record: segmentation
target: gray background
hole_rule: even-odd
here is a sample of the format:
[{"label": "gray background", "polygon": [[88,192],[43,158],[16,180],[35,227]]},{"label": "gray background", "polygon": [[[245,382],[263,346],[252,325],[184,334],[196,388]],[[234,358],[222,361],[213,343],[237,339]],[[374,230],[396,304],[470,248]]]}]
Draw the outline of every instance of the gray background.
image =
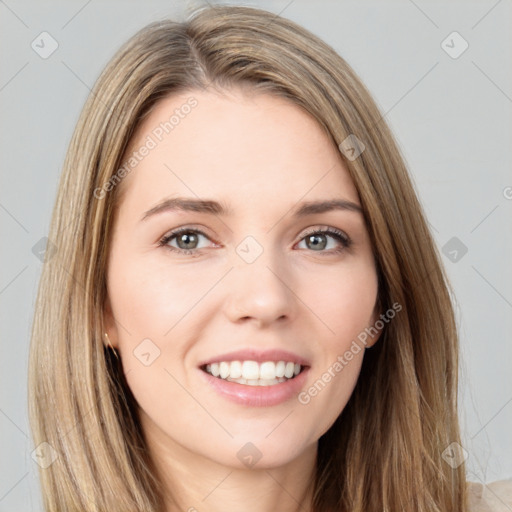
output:
[{"label": "gray background", "polygon": [[[512,229],[511,119],[512,115],[512,1],[444,2],[422,0],[380,1],[284,1],[243,2],[265,8],[302,24],[331,44],[352,66],[371,90],[396,136],[410,168],[433,231],[454,288],[462,344],[460,414],[470,480],[486,482],[512,477],[512,346],[509,339],[512,326]],[[46,235],[63,158],[82,105],[97,76],[118,47],[137,30],[153,20],[182,13],[188,2],[73,1],[43,2],[0,1],[0,126],[1,161],[0,214],[2,247],[0,271],[1,339],[0,376],[0,511],[40,510],[39,490],[26,413],[26,383],[29,334],[41,263],[32,249]],[[456,59],[449,56],[440,44],[455,30],[468,42],[469,48]],[[58,42],[58,50],[44,60],[30,45],[45,30]],[[456,52],[461,43],[449,43]]]}]

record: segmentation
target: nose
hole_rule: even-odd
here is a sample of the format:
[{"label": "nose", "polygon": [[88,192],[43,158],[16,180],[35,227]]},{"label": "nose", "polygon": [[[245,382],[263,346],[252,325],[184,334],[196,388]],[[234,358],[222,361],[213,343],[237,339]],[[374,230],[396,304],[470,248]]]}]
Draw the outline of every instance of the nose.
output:
[{"label": "nose", "polygon": [[227,284],[228,290],[228,297],[225,303],[225,312],[230,321],[236,323],[253,321],[260,327],[268,326],[278,321],[282,322],[293,319],[296,315],[297,303],[297,298],[293,291],[293,285],[290,273],[285,270],[267,250],[255,261],[249,264],[239,259],[230,275],[230,280]]}]

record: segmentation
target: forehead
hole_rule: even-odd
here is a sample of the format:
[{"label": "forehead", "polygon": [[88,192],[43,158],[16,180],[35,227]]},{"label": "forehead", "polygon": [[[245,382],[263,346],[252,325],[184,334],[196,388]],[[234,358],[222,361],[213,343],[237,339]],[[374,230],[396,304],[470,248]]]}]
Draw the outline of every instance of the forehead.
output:
[{"label": "forehead", "polygon": [[341,197],[358,202],[357,192],[337,148],[314,118],[298,106],[285,99],[274,95],[235,89],[221,92],[190,91],[170,96],[159,101],[138,128],[123,161],[135,158],[133,169],[123,180],[123,202],[139,209],[169,196],[215,197],[231,205],[238,202],[248,209],[251,205],[260,210],[263,202],[267,205],[306,199]]}]

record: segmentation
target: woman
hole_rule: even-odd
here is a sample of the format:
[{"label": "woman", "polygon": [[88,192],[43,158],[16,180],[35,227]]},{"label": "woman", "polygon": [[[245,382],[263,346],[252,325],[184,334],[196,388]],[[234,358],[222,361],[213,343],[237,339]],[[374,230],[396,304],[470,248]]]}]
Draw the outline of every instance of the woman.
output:
[{"label": "woman", "polygon": [[36,309],[31,349],[30,404],[34,440],[48,460],[40,472],[44,499],[48,511],[174,511],[180,510],[315,511],[466,511],[466,483],[457,416],[457,335],[445,276],[401,155],[373,99],[348,64],[321,40],[288,20],[258,9],[222,6],[202,10],[185,23],[166,21],[151,24],[126,43],[102,73],[82,112],[66,158],[49,239],[59,240],[57,253],[45,262]]}]

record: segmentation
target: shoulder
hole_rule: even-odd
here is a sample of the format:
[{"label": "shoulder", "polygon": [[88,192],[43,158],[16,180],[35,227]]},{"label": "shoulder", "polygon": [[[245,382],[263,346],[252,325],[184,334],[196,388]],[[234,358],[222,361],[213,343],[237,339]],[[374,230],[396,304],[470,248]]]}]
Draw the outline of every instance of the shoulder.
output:
[{"label": "shoulder", "polygon": [[503,480],[485,484],[473,482],[467,482],[468,502],[468,512],[510,512],[512,509],[512,479],[508,480]]}]

